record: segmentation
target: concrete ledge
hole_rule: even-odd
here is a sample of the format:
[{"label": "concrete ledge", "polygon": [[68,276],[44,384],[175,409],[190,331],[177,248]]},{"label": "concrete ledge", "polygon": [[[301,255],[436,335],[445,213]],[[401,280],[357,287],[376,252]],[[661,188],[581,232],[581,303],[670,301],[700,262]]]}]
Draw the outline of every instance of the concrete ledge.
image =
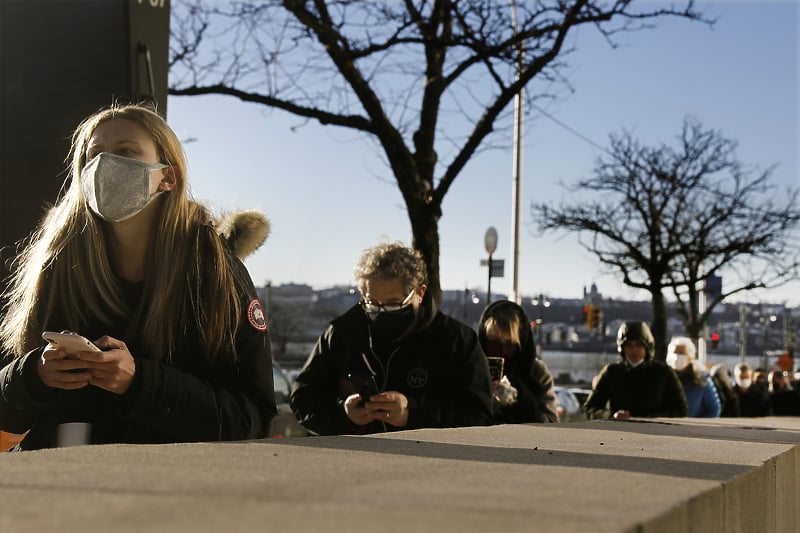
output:
[{"label": "concrete ledge", "polygon": [[0,458],[0,531],[193,531],[388,531],[687,532],[797,532],[800,528],[800,418],[598,421],[575,424],[504,426],[410,431],[363,437],[317,437],[229,443],[204,443],[151,446],[109,445],[3,454]]}]

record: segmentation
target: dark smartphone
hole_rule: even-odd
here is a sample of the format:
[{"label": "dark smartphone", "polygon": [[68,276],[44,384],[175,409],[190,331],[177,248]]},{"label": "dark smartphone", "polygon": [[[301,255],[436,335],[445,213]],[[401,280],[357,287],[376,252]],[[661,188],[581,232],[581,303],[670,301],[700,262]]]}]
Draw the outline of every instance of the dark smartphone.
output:
[{"label": "dark smartphone", "polygon": [[348,374],[348,378],[361,398],[359,405],[363,407],[364,403],[369,400],[370,397],[379,393],[377,385],[373,376],[365,374],[353,374]]},{"label": "dark smartphone", "polygon": [[504,373],[504,359],[501,357],[491,357],[487,357],[490,374],[492,380],[500,381]]}]

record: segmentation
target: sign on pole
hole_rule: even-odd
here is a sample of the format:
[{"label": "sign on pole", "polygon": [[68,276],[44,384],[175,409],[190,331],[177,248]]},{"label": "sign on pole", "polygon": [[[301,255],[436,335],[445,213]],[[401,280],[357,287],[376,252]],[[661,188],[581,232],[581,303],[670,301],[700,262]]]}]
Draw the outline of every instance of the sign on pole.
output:
[{"label": "sign on pole", "polygon": [[490,256],[496,251],[498,238],[497,230],[493,227],[489,227],[486,232],[485,237],[485,247],[487,252]]}]

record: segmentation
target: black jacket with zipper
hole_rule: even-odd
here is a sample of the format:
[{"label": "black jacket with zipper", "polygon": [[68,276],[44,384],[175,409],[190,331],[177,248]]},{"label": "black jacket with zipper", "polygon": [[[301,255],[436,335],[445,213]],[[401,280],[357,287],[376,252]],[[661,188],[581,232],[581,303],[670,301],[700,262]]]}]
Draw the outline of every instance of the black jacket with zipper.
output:
[{"label": "black jacket with zipper", "polygon": [[[272,361],[269,335],[259,316],[250,316],[260,310],[251,278],[241,260],[232,256],[229,261],[239,288],[242,314],[235,338],[236,355],[221,353],[212,358],[203,356],[202,333],[192,326],[177,339],[171,361],[162,355],[143,351],[140,333],[128,331],[127,321],[121,320],[110,327],[92,319],[85,325],[66,324],[55,316],[44,328],[51,330],[74,329],[92,341],[106,334],[123,341],[135,359],[136,371],[130,388],[122,396],[93,386],[71,391],[50,388],[40,380],[36,367],[44,346],[17,357],[0,370],[0,429],[17,434],[28,433],[15,449],[29,450],[56,446],[58,427],[62,423],[82,422],[91,424],[91,443],[162,443],[252,439],[266,437],[276,412],[272,376]],[[142,284],[121,281],[128,306],[135,309],[141,296]]]},{"label": "black jacket with zipper", "polygon": [[[304,367],[295,380],[291,397],[292,408],[299,421],[313,433],[325,435],[344,434],[360,434],[432,427],[436,428],[487,425],[491,423],[490,383],[487,363],[478,343],[476,333],[466,325],[434,309],[430,296],[426,293],[420,310],[418,327],[397,343],[374,344],[369,328],[369,320],[358,304],[333,320],[318,340]],[[344,400],[357,391],[349,379],[350,375],[371,375],[372,371],[379,391],[399,391],[407,397],[409,413],[407,425],[400,428],[375,421],[366,426],[357,426],[347,417],[343,407]]]}]

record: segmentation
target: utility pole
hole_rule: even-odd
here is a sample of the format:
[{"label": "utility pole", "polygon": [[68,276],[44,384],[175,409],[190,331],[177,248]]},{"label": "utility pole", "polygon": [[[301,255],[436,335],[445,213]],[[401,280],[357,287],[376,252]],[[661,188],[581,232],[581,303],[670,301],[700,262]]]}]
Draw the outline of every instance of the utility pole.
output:
[{"label": "utility pole", "polygon": [[[514,161],[512,187],[512,223],[511,256],[512,265],[511,280],[511,300],[518,304],[522,303],[519,291],[519,243],[521,200],[523,116],[523,100],[524,92],[521,87],[515,95],[514,118],[514,136],[513,157]],[[518,46],[516,81],[519,81],[524,64],[524,45],[521,41]],[[518,26],[516,1],[511,1],[513,32],[516,36]]]}]

